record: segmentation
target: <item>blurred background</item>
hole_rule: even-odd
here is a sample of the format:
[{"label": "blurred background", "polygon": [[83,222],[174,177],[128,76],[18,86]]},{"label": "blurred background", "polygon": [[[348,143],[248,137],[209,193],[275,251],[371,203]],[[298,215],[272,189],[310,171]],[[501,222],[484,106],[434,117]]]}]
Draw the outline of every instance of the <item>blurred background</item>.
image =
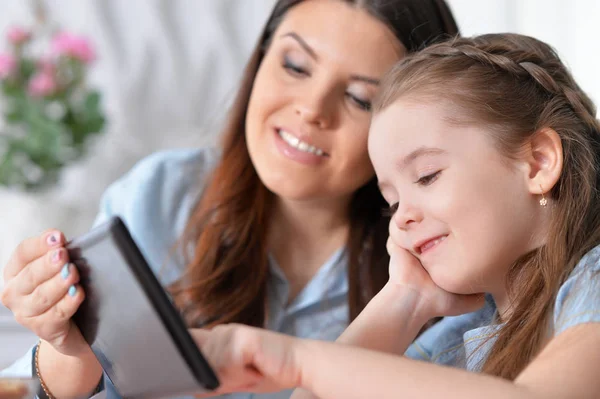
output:
[{"label": "blurred background", "polygon": [[[59,228],[71,237],[84,233],[93,221],[101,194],[108,185],[144,156],[161,149],[206,145],[214,142],[227,106],[231,100],[246,60],[273,4],[274,0],[12,0],[0,0],[0,54],[8,52],[11,45],[4,38],[7,32],[12,32],[12,41],[20,38],[14,26],[33,27],[44,37],[44,30],[61,29],[73,35],[64,39],[62,51],[75,51],[82,64],[66,65],[68,76],[85,76],[85,85],[74,91],[81,104],[81,118],[87,122],[77,128],[89,138],[84,145],[89,149],[61,170],[60,178],[41,187],[0,187],[0,268],[5,264],[17,243],[50,227]],[[553,45],[572,70],[576,79],[596,103],[600,103],[600,48],[597,26],[600,16],[600,2],[594,0],[448,0],[464,35],[510,31],[534,36]],[[9,312],[0,305],[0,368],[6,366],[35,342],[35,338],[15,324]],[[45,47],[57,45],[42,41],[31,46],[42,54]],[[37,90],[52,90],[51,82],[40,79]],[[58,98],[50,113],[65,113]],[[0,115],[0,135],[11,122]],[[7,63],[0,58],[0,77]],[[99,102],[92,92],[92,87],[100,93]],[[40,170],[33,176],[34,180],[40,177]],[[52,122],[39,127],[44,130]],[[0,108],[4,101],[0,93]]]}]

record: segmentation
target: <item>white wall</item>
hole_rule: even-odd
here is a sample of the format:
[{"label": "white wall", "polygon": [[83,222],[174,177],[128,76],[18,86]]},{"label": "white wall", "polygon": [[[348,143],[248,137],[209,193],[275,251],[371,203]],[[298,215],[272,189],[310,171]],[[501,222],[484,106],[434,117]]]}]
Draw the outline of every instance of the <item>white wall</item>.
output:
[{"label": "white wall", "polygon": [[[212,139],[211,135],[217,128],[223,106],[227,101],[273,0],[50,0],[48,4],[53,18],[65,27],[92,37],[97,45],[100,58],[91,76],[92,83],[101,88],[111,123],[89,157],[69,169],[59,187],[47,193],[36,195],[25,195],[0,189],[0,266],[5,263],[15,245],[25,237],[37,234],[49,227],[58,227],[71,236],[85,232],[94,218],[100,194],[109,183],[130,168],[135,161],[156,150],[176,146],[198,145]],[[511,31],[533,35],[554,45],[572,68],[576,78],[596,101],[600,103],[600,51],[596,29],[600,15],[600,3],[595,0],[448,0],[465,35],[490,32]],[[0,368],[35,340],[13,323],[7,311],[0,306]],[[1,0],[0,33],[15,22],[26,23],[30,18],[25,0]]]}]

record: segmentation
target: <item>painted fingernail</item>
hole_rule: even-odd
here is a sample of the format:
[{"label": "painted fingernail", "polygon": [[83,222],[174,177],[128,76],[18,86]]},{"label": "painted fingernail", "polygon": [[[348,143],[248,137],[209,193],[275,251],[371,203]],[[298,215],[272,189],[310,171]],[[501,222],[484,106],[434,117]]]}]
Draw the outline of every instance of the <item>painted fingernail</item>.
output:
[{"label": "painted fingernail", "polygon": [[66,280],[69,276],[70,272],[69,268],[69,264],[67,263],[62,267],[61,271],[61,275],[64,280]]},{"label": "painted fingernail", "polygon": [[62,254],[62,253],[61,249],[58,249],[54,250],[51,257],[52,261],[52,262],[57,263],[61,260]]},{"label": "painted fingernail", "polygon": [[59,242],[59,236],[57,232],[55,232],[53,233],[47,237],[47,243],[49,246],[53,246]]},{"label": "painted fingernail", "polygon": [[75,296],[77,291],[75,285],[74,285],[70,286],[70,287],[68,291],[68,294],[72,297],[74,297]]}]

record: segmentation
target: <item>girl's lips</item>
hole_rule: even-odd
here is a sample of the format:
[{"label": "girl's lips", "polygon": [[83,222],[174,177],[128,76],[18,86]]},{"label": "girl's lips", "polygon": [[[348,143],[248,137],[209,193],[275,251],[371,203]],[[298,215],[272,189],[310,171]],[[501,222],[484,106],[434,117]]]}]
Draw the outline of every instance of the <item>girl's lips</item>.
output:
[{"label": "girl's lips", "polygon": [[447,235],[442,235],[427,240],[427,241],[421,243],[416,246],[416,252],[420,255],[422,255],[427,252],[430,251],[436,247],[441,243],[447,238]]}]

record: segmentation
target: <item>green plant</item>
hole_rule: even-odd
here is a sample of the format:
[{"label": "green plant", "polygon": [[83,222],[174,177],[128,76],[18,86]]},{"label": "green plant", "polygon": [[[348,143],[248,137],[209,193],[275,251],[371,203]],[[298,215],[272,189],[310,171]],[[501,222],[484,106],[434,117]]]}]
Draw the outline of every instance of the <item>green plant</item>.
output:
[{"label": "green plant", "polygon": [[4,123],[0,123],[0,185],[28,190],[40,189],[57,180],[63,167],[82,156],[91,137],[101,132],[106,122],[101,107],[101,93],[86,86],[86,74],[89,66],[95,59],[94,49],[86,39],[64,32],[53,35],[47,55],[35,56],[31,50],[34,37],[29,31],[16,27],[10,30],[7,35],[11,51],[0,55],[0,84],[2,96],[0,100]]}]

